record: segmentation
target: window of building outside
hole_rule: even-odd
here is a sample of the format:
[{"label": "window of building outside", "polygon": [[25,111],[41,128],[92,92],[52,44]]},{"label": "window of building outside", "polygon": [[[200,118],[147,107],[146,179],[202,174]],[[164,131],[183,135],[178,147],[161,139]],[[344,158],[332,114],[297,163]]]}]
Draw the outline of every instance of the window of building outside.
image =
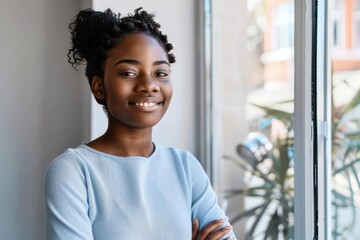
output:
[{"label": "window of building outside", "polygon": [[332,29],[333,35],[333,45],[334,49],[338,48],[340,49],[344,47],[345,45],[345,26],[344,22],[345,18],[344,13],[345,15],[344,8],[344,0],[334,0],[332,1],[333,7],[332,5],[333,13],[332,11],[333,25],[333,31]]},{"label": "window of building outside", "polygon": [[[215,159],[217,168],[222,170],[215,184],[222,203],[231,221],[238,239],[263,239],[267,236],[271,239],[293,239],[294,233],[294,135],[293,131],[294,91],[294,0],[227,0],[225,1],[212,1],[212,43],[211,52],[213,57],[212,72],[212,83],[214,94],[215,127],[213,130],[219,152]],[[331,219],[332,239],[360,239],[360,151],[360,58],[355,50],[360,46],[360,5],[359,0],[333,0],[330,9],[329,27],[331,48],[329,53],[331,74],[326,81],[331,81],[332,86],[331,159],[331,200]]]},{"label": "window of building outside", "polygon": [[273,9],[271,18],[273,22],[272,26],[273,30],[273,36],[271,37],[273,44],[273,49],[289,48],[293,46],[294,30],[294,6],[291,2],[287,3],[280,4]]},{"label": "window of building outside", "polygon": [[353,17],[352,15],[353,20],[353,24],[352,28],[353,34],[352,33],[353,39],[353,47],[356,48],[360,49],[360,0],[356,0],[355,2],[355,6],[353,10]]}]

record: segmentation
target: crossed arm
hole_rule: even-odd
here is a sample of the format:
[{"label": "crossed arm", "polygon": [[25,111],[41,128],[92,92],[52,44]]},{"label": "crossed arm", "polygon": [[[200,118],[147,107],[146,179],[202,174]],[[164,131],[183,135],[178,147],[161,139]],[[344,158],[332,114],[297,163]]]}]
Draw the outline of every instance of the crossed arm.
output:
[{"label": "crossed arm", "polygon": [[[222,227],[224,223],[224,220],[215,220],[211,222],[202,229],[200,231],[199,227],[199,223],[197,219],[195,219],[192,223],[192,240],[219,240],[230,232],[231,232],[232,228],[230,225],[226,227]],[[232,238],[228,238],[225,240],[229,240]]]}]

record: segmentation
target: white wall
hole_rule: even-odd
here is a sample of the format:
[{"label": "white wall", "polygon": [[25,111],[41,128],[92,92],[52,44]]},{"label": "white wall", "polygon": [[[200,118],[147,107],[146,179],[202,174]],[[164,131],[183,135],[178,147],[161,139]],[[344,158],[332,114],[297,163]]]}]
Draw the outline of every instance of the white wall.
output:
[{"label": "white wall", "polygon": [[[0,7],[0,154],[0,239],[13,240],[43,240],[43,176],[48,165],[54,158],[68,147],[76,146],[83,141],[88,141],[90,137],[90,97],[87,82],[82,71],[75,72],[67,62],[66,52],[70,45],[69,34],[67,26],[80,8],[92,6],[90,0],[65,0],[61,1],[51,0],[1,0]],[[196,152],[196,103],[195,98],[198,70],[195,59],[195,3],[191,0],[122,1],[96,0],[93,3],[97,9],[112,8],[123,13],[131,12],[137,7],[142,6],[150,12],[156,11],[158,20],[174,45],[177,62],[173,67],[173,75],[174,95],[172,104],[167,114],[155,131],[155,140],[165,145],[174,145]],[[93,109],[92,114],[104,117],[101,109]],[[91,126],[94,133],[100,128],[101,124]]]},{"label": "white wall", "polygon": [[70,45],[67,25],[81,6],[80,1],[68,0],[59,1],[53,0],[1,0],[0,6],[0,133],[0,239],[13,240],[43,240],[43,178],[45,170],[52,159],[70,146],[75,146],[88,138],[90,128],[89,123],[90,110],[89,95],[84,91],[87,87],[79,72],[75,72],[67,62],[66,52]]},{"label": "white wall", "polygon": [[[190,0],[155,0],[149,1],[139,0],[125,1],[103,0],[93,0],[93,8],[99,10],[104,10],[109,8],[124,15],[133,12],[135,8],[142,7],[147,11],[156,13],[156,19],[161,25],[162,31],[168,35],[168,39],[174,46],[173,52],[176,57],[176,62],[172,67],[172,77],[174,92],[172,102],[166,115],[154,129],[154,140],[164,145],[174,146],[184,148],[191,151],[196,155],[198,147],[196,129],[196,109],[198,104],[195,97],[197,82],[200,80],[196,78],[200,70],[195,58],[197,53],[195,47],[197,43],[196,33],[196,1]],[[102,134],[106,127],[107,119],[101,107],[93,100],[92,103],[92,122],[91,126],[93,138]]]}]

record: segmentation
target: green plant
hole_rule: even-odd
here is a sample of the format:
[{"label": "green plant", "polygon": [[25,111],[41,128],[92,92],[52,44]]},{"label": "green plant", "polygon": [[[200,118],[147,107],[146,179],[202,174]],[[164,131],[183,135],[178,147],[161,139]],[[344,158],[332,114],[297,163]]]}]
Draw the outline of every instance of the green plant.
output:
[{"label": "green plant", "polygon": [[[261,106],[257,106],[265,111],[266,115],[260,121],[260,131],[265,134],[269,135],[268,131],[271,126],[271,122],[275,119],[282,122],[286,128],[286,137],[282,139],[278,138],[274,141],[272,149],[266,153],[263,157],[258,159],[249,157],[243,158],[236,158],[229,156],[224,156],[225,159],[231,161],[245,171],[245,174],[248,175],[246,187],[242,189],[233,189],[225,192],[225,198],[230,198],[242,194],[250,198],[257,199],[261,199],[261,203],[233,217],[230,221],[235,222],[249,216],[253,223],[247,232],[246,239],[252,239],[258,235],[262,235],[264,239],[279,239],[280,234],[287,239],[293,239],[293,232],[294,222],[293,218],[294,206],[294,199],[293,148],[292,125],[292,114],[283,111]],[[262,232],[261,225],[267,226]]]},{"label": "green plant", "polygon": [[[281,235],[286,239],[293,239],[294,187],[293,160],[293,143],[292,114],[275,108],[276,106],[269,107],[254,105],[266,112],[259,121],[258,130],[267,135],[271,139],[270,129],[272,120],[283,122],[287,133],[285,137],[273,139],[274,148],[260,161],[249,158],[237,158],[227,155],[223,157],[239,166],[248,176],[245,183],[246,187],[241,189],[230,189],[225,192],[225,198],[230,198],[240,194],[250,198],[261,199],[262,203],[237,215],[230,220],[235,222],[248,217],[253,222],[247,233],[247,239],[252,239],[262,233],[263,239],[277,239]],[[346,104],[336,107],[332,96],[332,120],[331,125],[332,163],[332,205],[333,239],[345,239],[350,236],[354,226],[359,221],[357,212],[360,207],[360,95],[360,89],[354,91],[353,97]],[[350,215],[346,214],[346,221],[339,221],[345,210],[350,210]],[[333,86],[332,92],[342,84],[348,84],[346,79]],[[264,232],[259,232],[261,223],[266,226]]]},{"label": "green plant", "polygon": [[[359,177],[360,152],[360,88],[356,91],[350,86],[349,90],[355,92],[354,95],[348,103],[339,107],[335,107],[333,96],[332,101],[332,174],[332,197],[333,225],[332,230],[333,239],[343,239],[350,236],[354,226],[358,220],[358,214],[357,212],[360,207],[360,175]],[[342,85],[349,85],[347,78],[333,86],[333,90]],[[346,212],[345,221],[340,221],[341,216]]]}]

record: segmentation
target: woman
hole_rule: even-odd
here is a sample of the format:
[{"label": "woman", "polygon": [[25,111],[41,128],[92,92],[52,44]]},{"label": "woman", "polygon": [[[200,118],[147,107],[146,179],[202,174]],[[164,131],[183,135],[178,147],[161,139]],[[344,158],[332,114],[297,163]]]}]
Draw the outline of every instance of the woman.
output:
[{"label": "woman", "polygon": [[73,45],[68,54],[70,63],[74,66],[84,63],[91,90],[97,102],[103,106],[108,116],[108,127],[104,135],[90,142],[68,150],[54,160],[48,169],[45,180],[46,232],[47,239],[104,239],[109,240],[116,239],[235,239],[234,235],[225,215],[218,205],[213,191],[206,175],[198,161],[188,152],[174,148],[166,148],[152,142],[152,127],[158,123],[165,113],[172,97],[171,72],[171,64],[175,62],[175,56],[171,52],[172,46],[167,40],[167,36],[160,31],[160,25],[154,21],[154,15],[148,13],[140,8],[132,15],[121,17],[108,10],[101,12],[90,10],[81,11],[70,25]]}]

